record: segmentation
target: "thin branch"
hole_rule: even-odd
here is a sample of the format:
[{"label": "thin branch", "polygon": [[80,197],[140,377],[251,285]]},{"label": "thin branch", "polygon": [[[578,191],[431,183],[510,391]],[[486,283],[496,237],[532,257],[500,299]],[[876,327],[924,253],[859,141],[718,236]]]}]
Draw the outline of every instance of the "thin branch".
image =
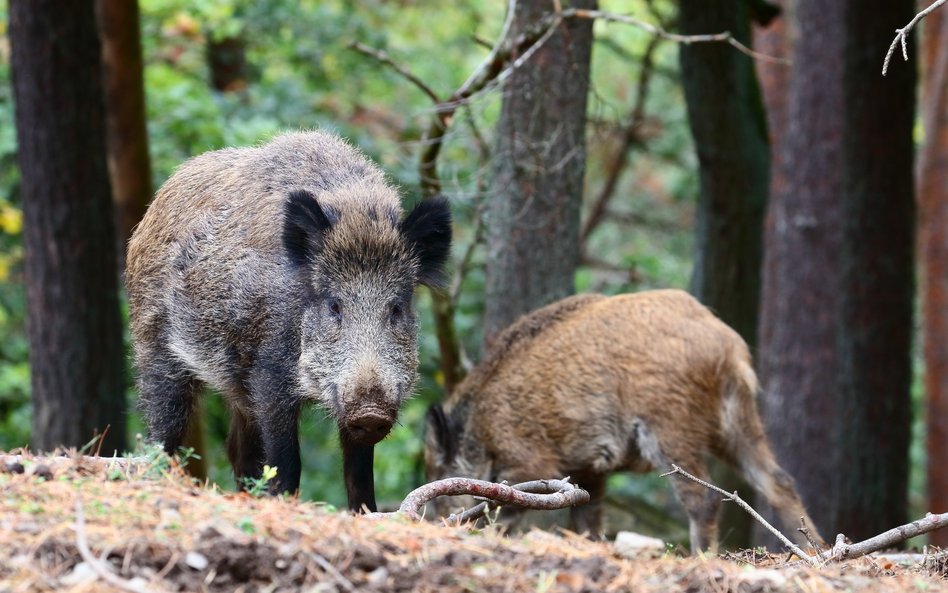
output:
[{"label": "thin branch", "polygon": [[917,14],[905,27],[896,29],[896,35],[889,47],[885,57],[882,69],[882,76],[886,75],[891,58],[897,45],[901,44],[902,52],[904,61],[908,61],[907,42],[908,35],[916,24],[923,18],[940,6],[944,4],[947,0],[937,0],[922,11]]},{"label": "thin branch", "polygon": [[428,85],[406,68],[401,66],[392,60],[385,51],[372,48],[356,41],[349,44],[349,47],[365,55],[373,58],[389,66],[417,87],[437,104],[441,101],[437,94]]},{"label": "thin branch", "polygon": [[638,130],[645,118],[645,106],[651,79],[654,53],[657,48],[660,38],[656,36],[651,39],[642,55],[635,102],[627,124],[622,134],[620,146],[616,151],[613,159],[609,166],[607,179],[599,193],[582,228],[580,242],[584,248],[589,237],[602,220],[628,162],[628,152],[638,139]]},{"label": "thin branch", "polygon": [[353,583],[348,579],[334,566],[325,558],[320,554],[313,552],[307,552],[307,554],[320,568],[334,579],[342,588],[351,593],[357,590]]},{"label": "thin branch", "polygon": [[76,520],[74,529],[76,533],[76,545],[81,557],[93,570],[98,576],[113,586],[134,593],[164,593],[163,590],[125,579],[115,574],[107,564],[94,556],[89,548],[85,531],[85,525],[83,509],[81,501],[77,499],[75,504]]},{"label": "thin branch", "polygon": [[828,560],[822,549],[823,545],[815,541],[806,525],[804,518],[800,516],[800,527],[796,530],[803,535],[812,548],[815,549],[821,563],[826,563]]},{"label": "thin branch", "polygon": [[786,547],[800,558],[817,567],[820,565],[819,559],[806,553],[793,543],[784,535],[767,521],[748,504],[740,498],[736,492],[730,493],[683,470],[675,464],[672,464],[672,471],[662,474],[663,477],[678,474],[723,495],[729,500],[734,502],[748,513],[779,539]]},{"label": "thin branch", "polygon": [[[426,503],[440,496],[448,496],[471,495],[489,499],[493,501],[529,509],[550,510],[580,505],[589,502],[588,492],[568,482],[568,478],[561,480],[542,480],[511,486],[504,484],[466,478],[447,478],[424,485],[407,494],[397,512],[416,520],[421,519],[421,511]],[[517,486],[524,487],[522,491]]]},{"label": "thin branch", "polygon": [[912,537],[920,535],[948,525],[948,513],[936,514],[928,513],[924,518],[889,530],[871,538],[855,544],[845,544],[845,535],[839,534],[831,552],[831,560],[842,560],[855,558],[893,546]]},{"label": "thin branch", "polygon": [[[727,43],[742,53],[754,59],[771,63],[788,65],[792,62],[786,59],[770,56],[753,50],[739,41],[728,31],[713,34],[691,35],[684,35],[672,33],[663,28],[632,17],[598,10],[576,9],[568,9],[561,12],[562,19],[577,18],[596,19],[635,26],[663,39],[687,45],[695,43]],[[947,0],[938,0],[942,2]]]}]

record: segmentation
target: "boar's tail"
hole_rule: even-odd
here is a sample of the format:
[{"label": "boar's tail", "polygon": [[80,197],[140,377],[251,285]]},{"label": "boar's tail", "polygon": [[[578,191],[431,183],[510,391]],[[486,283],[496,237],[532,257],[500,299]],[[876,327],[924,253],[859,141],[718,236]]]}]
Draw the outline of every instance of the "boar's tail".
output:
[{"label": "boar's tail", "polygon": [[823,543],[822,539],[806,511],[797,491],[793,478],[779,466],[767,439],[757,407],[756,401],[759,388],[757,377],[748,361],[738,358],[725,381],[726,390],[723,395],[722,428],[728,457],[754,489],[763,496],[779,515],[786,532],[800,544],[806,545],[807,541],[796,529],[800,524],[801,518],[815,541]]}]

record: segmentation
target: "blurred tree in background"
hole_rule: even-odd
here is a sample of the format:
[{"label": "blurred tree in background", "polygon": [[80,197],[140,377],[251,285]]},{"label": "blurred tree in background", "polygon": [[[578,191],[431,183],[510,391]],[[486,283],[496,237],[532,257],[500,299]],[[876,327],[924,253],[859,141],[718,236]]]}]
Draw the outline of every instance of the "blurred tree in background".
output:
[{"label": "blurred tree in background", "polygon": [[126,450],[125,369],[117,277],[116,237],[106,159],[106,131],[101,70],[101,54],[93,0],[84,0],[63,6],[54,1],[14,0],[10,5],[10,42],[24,226],[25,261],[32,397],[32,448],[48,452],[61,445],[81,447],[96,434],[103,434],[100,450],[107,454]]}]

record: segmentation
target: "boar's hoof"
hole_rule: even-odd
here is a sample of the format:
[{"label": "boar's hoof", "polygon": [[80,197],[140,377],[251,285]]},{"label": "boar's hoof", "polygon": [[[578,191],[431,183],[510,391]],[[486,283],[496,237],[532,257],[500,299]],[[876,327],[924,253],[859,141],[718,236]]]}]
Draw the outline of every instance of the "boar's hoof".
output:
[{"label": "boar's hoof", "polygon": [[389,433],[394,422],[392,417],[378,413],[369,412],[349,419],[346,424],[346,428],[350,439],[357,444],[368,445],[372,445],[380,441]]}]

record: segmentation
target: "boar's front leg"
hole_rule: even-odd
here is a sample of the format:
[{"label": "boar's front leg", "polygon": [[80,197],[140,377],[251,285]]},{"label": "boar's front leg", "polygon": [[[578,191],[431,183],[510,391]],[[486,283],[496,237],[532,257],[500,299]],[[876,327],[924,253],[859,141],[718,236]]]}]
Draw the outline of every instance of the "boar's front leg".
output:
[{"label": "boar's front leg", "polygon": [[301,462],[298,432],[299,406],[298,402],[287,402],[280,405],[272,406],[265,417],[260,419],[261,433],[265,464],[277,468],[278,472],[275,479],[269,484],[269,489],[272,494],[288,493],[295,494],[299,491],[301,472]]},{"label": "boar's front leg", "polygon": [[376,512],[377,508],[375,499],[373,466],[374,456],[374,445],[358,444],[349,439],[345,430],[340,430],[340,439],[343,456],[343,463],[344,479],[347,492],[349,510],[356,512],[362,512],[364,507],[370,512]]}]

